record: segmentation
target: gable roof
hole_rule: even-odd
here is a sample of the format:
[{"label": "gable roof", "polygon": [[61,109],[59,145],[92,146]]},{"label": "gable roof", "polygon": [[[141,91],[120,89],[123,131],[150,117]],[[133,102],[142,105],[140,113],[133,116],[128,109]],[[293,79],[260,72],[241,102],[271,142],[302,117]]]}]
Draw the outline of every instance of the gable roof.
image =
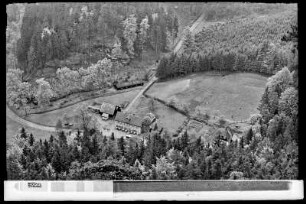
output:
[{"label": "gable roof", "polygon": [[114,114],[116,107],[115,105],[109,103],[103,102],[100,108],[100,112],[105,113],[112,115]]},{"label": "gable roof", "polygon": [[126,113],[120,112],[119,111],[116,115],[115,119],[113,120],[120,122],[135,126],[140,127],[142,127],[142,118],[139,117],[133,114]]}]

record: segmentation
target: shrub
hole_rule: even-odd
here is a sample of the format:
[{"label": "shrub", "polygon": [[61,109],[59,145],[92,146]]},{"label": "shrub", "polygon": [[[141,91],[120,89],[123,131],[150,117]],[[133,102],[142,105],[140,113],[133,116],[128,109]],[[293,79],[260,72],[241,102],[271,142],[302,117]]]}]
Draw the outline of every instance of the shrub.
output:
[{"label": "shrub", "polygon": [[219,124],[222,126],[224,126],[226,122],[227,121],[223,118],[225,117],[220,117],[218,120]]}]

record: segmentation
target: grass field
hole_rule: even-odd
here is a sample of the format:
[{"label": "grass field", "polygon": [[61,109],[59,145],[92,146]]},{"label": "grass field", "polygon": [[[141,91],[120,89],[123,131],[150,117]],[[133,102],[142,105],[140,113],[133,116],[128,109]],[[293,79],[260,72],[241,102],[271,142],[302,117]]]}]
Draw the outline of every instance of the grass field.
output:
[{"label": "grass field", "polygon": [[25,128],[26,132],[31,133],[32,133],[36,140],[43,139],[41,140],[48,139],[53,132],[44,131],[35,129],[30,127],[24,126],[12,120],[8,117],[6,117],[6,142],[9,143],[13,142],[13,138],[18,134],[20,129],[23,127]]},{"label": "grass field", "polygon": [[126,92],[120,94],[116,94],[111,96],[101,97],[94,99],[89,100],[82,102],[76,104],[68,107],[41,114],[33,114],[28,116],[27,119],[33,122],[45,125],[54,126],[55,126],[58,120],[63,118],[66,113],[67,117],[72,117],[78,114],[78,113],[83,105],[90,105],[94,103],[95,102],[99,103],[106,102],[111,103],[115,105],[119,105],[124,102],[126,101],[130,101],[136,96],[139,91],[139,89],[133,89],[132,91]]},{"label": "grass field", "polygon": [[156,115],[158,119],[158,123],[157,123],[159,127],[163,127],[169,131],[170,132],[174,133],[177,129],[178,127],[182,125],[183,121],[187,119],[187,117],[179,113],[172,109],[157,101],[154,101],[154,103],[153,107],[154,107],[153,111],[149,109],[150,105],[150,99],[142,96],[139,99],[129,112],[132,112],[142,117],[148,112],[152,112]]},{"label": "grass field", "polygon": [[190,75],[186,77],[164,82],[156,83],[148,90],[147,94],[161,99],[166,101],[170,98],[174,96],[182,103],[187,104],[191,111],[194,111],[197,106],[203,107],[211,112],[217,113],[224,116],[228,119],[235,120],[244,120],[249,118],[250,114],[257,113],[258,104],[264,91],[265,85],[267,81],[266,77],[257,74],[249,73],[235,73],[223,76],[213,76],[209,72]]}]

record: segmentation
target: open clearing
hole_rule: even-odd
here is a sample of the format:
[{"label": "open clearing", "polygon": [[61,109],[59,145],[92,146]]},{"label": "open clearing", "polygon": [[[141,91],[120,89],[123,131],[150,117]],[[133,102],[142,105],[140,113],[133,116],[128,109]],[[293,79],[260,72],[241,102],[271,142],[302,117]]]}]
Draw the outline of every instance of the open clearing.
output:
[{"label": "open clearing", "polygon": [[41,130],[37,130],[37,129],[25,126],[19,123],[14,121],[7,116],[6,119],[6,142],[9,143],[13,142],[14,137],[18,134],[20,129],[23,127],[25,128],[26,132],[31,133],[32,133],[36,140],[43,139],[41,140],[48,139],[52,133],[55,134],[54,132],[50,132]]},{"label": "open clearing", "polygon": [[257,108],[262,95],[264,91],[267,80],[267,77],[252,73],[234,73],[223,76],[218,76],[212,75],[208,72],[198,74],[193,74],[182,78],[164,82],[155,83],[147,92],[148,95],[159,98],[162,100],[167,101],[172,97],[176,97],[180,103],[187,104],[191,111],[194,111],[197,106],[202,107],[216,114],[225,116],[225,118],[233,120],[244,120],[249,118],[250,114],[256,113],[258,112]]},{"label": "open clearing", "polygon": [[39,124],[50,126],[55,126],[58,120],[63,118],[65,114],[69,117],[73,117],[79,113],[80,109],[83,105],[91,105],[95,102],[99,103],[106,102],[111,103],[115,105],[119,105],[124,102],[128,101],[129,102],[137,95],[140,90],[138,89],[134,89],[130,91],[110,96],[101,97],[94,99],[93,99],[78,103],[74,105],[60,109],[40,114],[35,114],[29,115],[26,119]]}]

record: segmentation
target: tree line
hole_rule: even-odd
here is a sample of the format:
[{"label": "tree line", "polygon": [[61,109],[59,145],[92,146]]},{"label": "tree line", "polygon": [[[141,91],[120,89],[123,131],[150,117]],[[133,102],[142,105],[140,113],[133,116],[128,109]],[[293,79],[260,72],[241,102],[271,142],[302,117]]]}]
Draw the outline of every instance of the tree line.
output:
[{"label": "tree line", "polygon": [[287,58],[282,57],[273,51],[273,45],[269,45],[266,40],[258,49],[255,54],[251,55],[243,54],[232,51],[226,52],[225,51],[207,55],[197,53],[193,52],[189,53],[187,52],[183,54],[171,54],[170,56],[162,58],[158,66],[156,73],[157,77],[163,80],[163,79],[176,78],[174,77],[184,76],[188,74],[206,71],[217,71],[221,72],[223,71],[227,72],[242,71],[252,72],[265,74],[270,75],[274,74],[283,67],[289,65]]},{"label": "tree line", "polygon": [[59,97],[82,91],[87,91],[106,88],[111,86],[115,78],[112,76],[113,64],[109,59],[104,58],[103,60],[99,60],[96,64],[93,64],[85,69],[81,68],[77,70],[72,70],[67,67],[57,69],[56,73],[56,77],[49,79],[40,78],[35,81],[36,83],[23,82],[22,77],[23,72],[19,69],[9,69],[7,73],[6,89],[7,91],[7,100],[10,106],[14,106],[18,109],[21,108],[27,113],[31,107],[35,104],[43,107],[50,104],[51,101]]}]

